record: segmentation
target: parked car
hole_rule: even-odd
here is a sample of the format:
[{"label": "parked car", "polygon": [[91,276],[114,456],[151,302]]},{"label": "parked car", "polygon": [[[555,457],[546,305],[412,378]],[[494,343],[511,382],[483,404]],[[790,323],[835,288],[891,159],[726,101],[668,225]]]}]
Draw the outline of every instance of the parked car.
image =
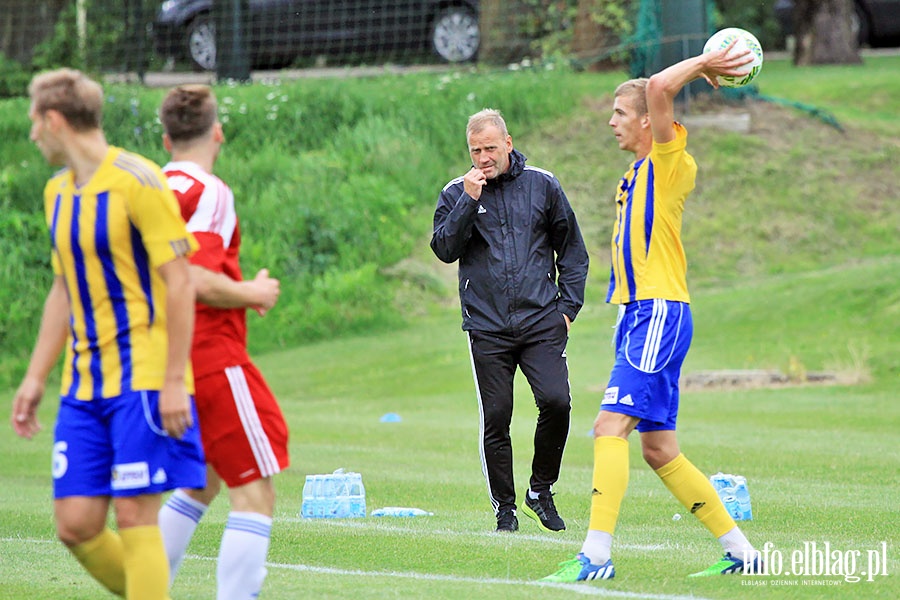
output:
[{"label": "parked car", "polygon": [[[479,48],[478,0],[394,0],[390,2],[377,2],[373,0],[244,0],[247,12],[243,22],[250,63],[255,68],[286,66],[301,57],[352,57],[382,56],[401,50],[432,52],[445,62],[473,61]],[[213,70],[216,65],[216,28],[212,10],[213,0],[169,0],[163,2],[153,25],[153,34],[157,51],[164,56],[189,60],[197,70]]]},{"label": "parked car", "polygon": [[[900,42],[900,0],[853,0],[854,10],[852,17],[852,26],[857,35],[860,45],[877,46],[893,45]],[[793,21],[794,0],[776,0],[774,7],[774,12],[784,34],[793,35],[794,30]]]}]

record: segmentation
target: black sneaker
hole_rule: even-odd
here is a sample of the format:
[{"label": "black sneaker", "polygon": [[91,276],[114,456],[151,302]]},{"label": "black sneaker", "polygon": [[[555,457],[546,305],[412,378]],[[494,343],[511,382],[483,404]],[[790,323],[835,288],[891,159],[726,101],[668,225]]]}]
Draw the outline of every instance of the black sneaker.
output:
[{"label": "black sneaker", "polygon": [[552,497],[553,495],[550,491],[544,492],[540,492],[537,499],[532,499],[529,494],[531,490],[527,490],[525,494],[525,502],[522,507],[524,514],[538,522],[542,529],[549,531],[561,531],[566,529],[565,523],[558,513]]},{"label": "black sneaker", "polygon": [[519,527],[515,509],[511,508],[502,508],[497,514],[497,524],[496,531],[501,532],[512,532],[517,531]]}]

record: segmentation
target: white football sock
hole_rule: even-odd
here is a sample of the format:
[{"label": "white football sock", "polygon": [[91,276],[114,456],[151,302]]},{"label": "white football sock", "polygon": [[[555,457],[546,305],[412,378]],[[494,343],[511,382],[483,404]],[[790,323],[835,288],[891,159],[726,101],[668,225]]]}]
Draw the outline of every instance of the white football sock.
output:
[{"label": "white football sock", "polygon": [[739,527],[735,526],[734,528],[718,538],[718,540],[726,553],[730,553],[733,557],[744,559],[745,557],[750,558],[754,557],[757,553]]},{"label": "white football sock", "polygon": [[590,559],[590,562],[595,565],[604,565],[611,557],[611,552],[612,534],[603,531],[595,530],[588,530],[581,552]]},{"label": "white football sock", "polygon": [[217,596],[218,600],[247,600],[257,598],[266,575],[265,563],[270,539],[272,519],[262,514],[246,512],[230,512],[222,540],[218,560],[217,575],[218,585]]},{"label": "white football sock", "polygon": [[170,567],[170,586],[171,586],[185,554],[187,547],[198,524],[208,507],[190,497],[180,489],[174,492],[160,510],[158,517],[159,525]]}]

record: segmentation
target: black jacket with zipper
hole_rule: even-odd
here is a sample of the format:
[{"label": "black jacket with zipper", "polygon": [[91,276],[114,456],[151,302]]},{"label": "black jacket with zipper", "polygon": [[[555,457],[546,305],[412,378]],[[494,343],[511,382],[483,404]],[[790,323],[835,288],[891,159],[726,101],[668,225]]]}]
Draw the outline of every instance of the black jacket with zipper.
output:
[{"label": "black jacket with zipper", "polygon": [[575,215],[558,180],[548,171],[525,165],[526,157],[513,149],[508,171],[487,182],[479,199],[475,200],[465,192],[462,176],[450,181],[441,192],[435,212],[431,247],[438,258],[447,263],[459,260],[459,290],[464,330],[470,330],[518,335],[555,309],[573,321],[583,304],[589,258]]}]

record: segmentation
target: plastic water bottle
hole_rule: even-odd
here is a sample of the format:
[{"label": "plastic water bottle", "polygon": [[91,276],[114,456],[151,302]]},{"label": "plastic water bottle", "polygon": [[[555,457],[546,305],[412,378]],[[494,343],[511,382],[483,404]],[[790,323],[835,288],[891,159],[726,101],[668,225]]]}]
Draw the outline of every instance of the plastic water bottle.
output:
[{"label": "plastic water bottle", "polygon": [[350,512],[349,517],[354,518],[362,518],[366,516],[367,512],[366,504],[365,489],[362,480],[361,474],[357,473],[348,473],[348,494],[350,501]]},{"label": "plastic water bottle", "polygon": [[739,507],[741,515],[741,520],[752,520],[752,508],[750,496],[745,477],[739,475],[735,477],[736,484],[735,488],[736,492],[735,494]]},{"label": "plastic water bottle", "polygon": [[304,518],[313,518],[318,516],[321,511],[321,503],[319,493],[321,486],[319,479],[320,475],[307,475],[305,481],[302,494],[301,516]]},{"label": "plastic water bottle", "polygon": [[372,511],[371,516],[376,517],[405,517],[428,516],[434,515],[433,513],[418,508],[402,507],[384,507],[386,508],[377,509]]},{"label": "plastic water bottle", "polygon": [[333,481],[329,475],[316,475],[315,499],[315,511],[313,516],[316,518],[325,518],[329,516],[333,509],[334,488]]},{"label": "plastic water bottle", "polygon": [[737,519],[739,515],[739,509],[737,499],[734,479],[732,475],[719,472],[709,478],[722,502],[726,510],[733,518]]},{"label": "plastic water bottle", "polygon": [[710,477],[710,481],[717,492],[727,488],[735,488],[736,484],[734,476],[720,472],[719,472]]},{"label": "plastic water bottle", "polygon": [[345,472],[341,468],[331,474],[313,475],[308,475],[304,484],[301,511],[301,516],[305,518],[341,518],[366,517],[365,491],[360,473]]},{"label": "plastic water bottle", "polygon": [[733,519],[740,520],[741,516],[741,510],[736,495],[729,492],[733,492],[734,488],[725,488],[720,495],[720,497],[724,505],[726,510]]},{"label": "plastic water bottle", "polygon": [[313,486],[312,479],[313,476],[307,474],[302,492],[301,515],[302,518],[310,518],[312,513],[312,490]]},{"label": "plastic water bottle", "polygon": [[334,505],[334,512],[331,516],[338,518],[360,518],[366,516],[365,492],[360,473],[346,472],[339,468],[333,475],[336,491]]},{"label": "plastic water bottle", "polygon": [[710,477],[710,481],[716,490],[728,513],[736,520],[750,520],[752,517],[749,494],[746,484],[746,480],[743,476],[728,474],[720,472]]},{"label": "plastic water bottle", "polygon": [[326,518],[332,518],[336,516],[338,508],[337,503],[338,489],[339,485],[338,478],[333,474],[321,475],[322,484],[320,494],[320,501],[322,505],[322,514],[318,516]]},{"label": "plastic water bottle", "polygon": [[342,468],[325,477],[330,481],[330,487],[329,491],[330,497],[328,503],[329,510],[325,516],[328,518],[346,518],[349,514],[349,499],[347,495],[347,478]]}]

